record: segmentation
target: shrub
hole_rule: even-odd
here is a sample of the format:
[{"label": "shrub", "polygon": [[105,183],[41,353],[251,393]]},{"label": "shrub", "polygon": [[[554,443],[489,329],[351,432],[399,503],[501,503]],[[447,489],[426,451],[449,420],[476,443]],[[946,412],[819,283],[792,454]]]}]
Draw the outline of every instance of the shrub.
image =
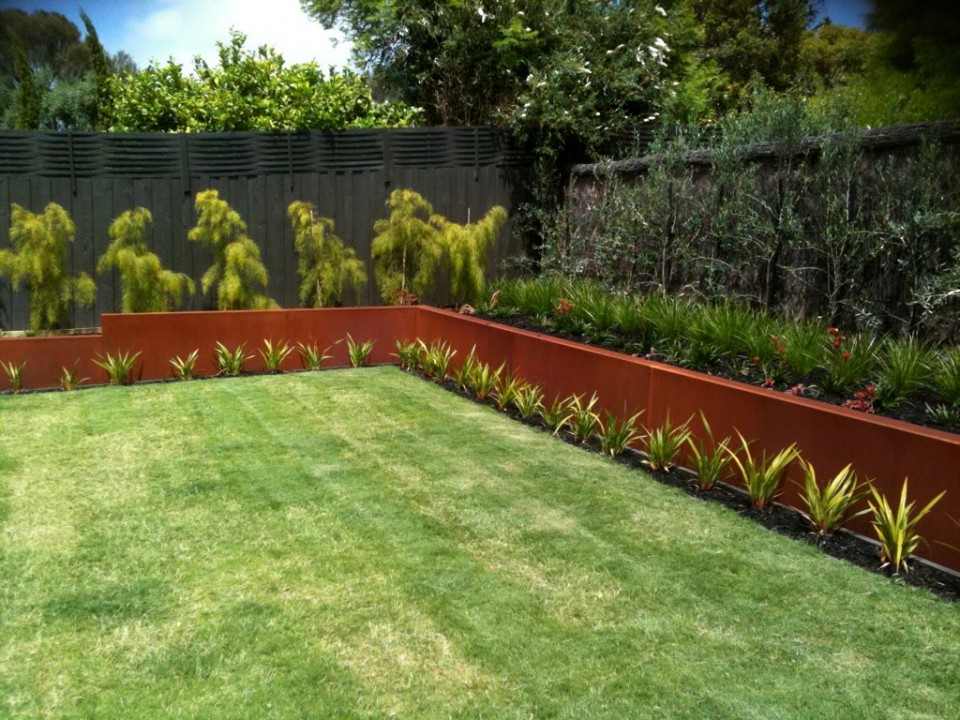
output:
[{"label": "shrub", "polygon": [[139,352],[133,353],[123,352],[116,355],[107,353],[105,357],[98,357],[93,361],[95,365],[103,369],[107,374],[110,384],[115,385],[127,385],[133,382],[132,374],[135,364],[141,353]]},{"label": "shrub", "polygon": [[176,356],[169,361],[173,371],[174,376],[177,380],[186,381],[192,380],[194,376],[196,364],[199,356],[199,348],[189,353],[186,357]]},{"label": "shrub", "polygon": [[26,361],[19,363],[15,363],[11,361],[0,361],[0,365],[7,377],[11,392],[15,394],[20,393],[23,387],[23,373],[26,365]]},{"label": "shrub", "polygon": [[543,403],[543,393],[541,387],[530,384],[525,384],[516,393],[512,400],[513,404],[521,418],[528,421],[542,411]]},{"label": "shrub", "polygon": [[503,207],[495,206],[478,222],[461,225],[450,221],[436,214],[430,221],[439,231],[442,244],[449,258],[450,266],[450,287],[452,300],[458,305],[463,303],[478,304],[482,299],[486,286],[486,265],[488,250],[495,242],[507,220],[507,212]]},{"label": "shrub", "polygon": [[568,421],[569,429],[575,440],[582,443],[587,443],[595,435],[600,423],[600,418],[594,409],[600,400],[595,392],[585,404],[581,395],[572,395],[567,399]]},{"label": "shrub", "polygon": [[641,411],[619,422],[615,415],[608,413],[606,417],[606,421],[601,423],[598,434],[600,438],[602,452],[613,457],[620,455],[642,435],[635,424],[644,411]]},{"label": "shrub", "polygon": [[713,489],[717,482],[723,479],[730,461],[728,450],[730,438],[725,436],[718,444],[715,439],[710,425],[705,415],[701,413],[700,418],[706,440],[697,439],[692,433],[687,440],[693,467],[697,477],[696,483],[699,490],[706,491]]},{"label": "shrub", "polygon": [[164,269],[158,256],[147,248],[146,239],[152,220],[151,212],[145,208],[138,207],[121,213],[111,224],[108,231],[111,243],[98,262],[97,269],[100,274],[116,268],[119,274],[122,289],[121,296],[122,312],[129,313],[165,311],[180,305],[185,294],[192,295],[196,286],[187,275]]},{"label": "shrub", "polygon": [[344,246],[343,242],[335,233],[333,219],[316,216],[314,206],[307,202],[295,201],[287,209],[293,227],[295,248],[298,254],[298,271],[300,278],[299,298],[302,306],[321,307],[338,304],[342,299],[345,289],[357,291],[366,284],[367,278],[363,262],[356,255],[354,249]]},{"label": "shrub", "polygon": [[914,511],[915,501],[907,502],[908,494],[908,481],[905,479],[901,489],[900,500],[895,511],[886,499],[875,487],[871,486],[868,504],[872,515],[872,525],[880,545],[881,567],[889,568],[893,574],[909,571],[908,560],[922,541],[922,536],[915,530],[919,522],[945,495],[946,491],[941,492],[919,511]]},{"label": "shrub", "polygon": [[433,206],[414,190],[396,189],[390,195],[387,203],[390,214],[388,218],[379,220],[374,225],[375,236],[372,242],[372,253],[376,274],[376,279],[381,297],[389,303],[398,303],[406,299],[410,292],[421,297],[432,285],[443,259],[443,246],[436,229],[430,221],[433,214]]},{"label": "shrub", "polygon": [[277,373],[282,372],[282,365],[286,358],[293,352],[293,348],[283,341],[278,344],[274,344],[270,339],[264,339],[263,346],[259,351],[267,371]]},{"label": "shrub", "polygon": [[687,445],[691,435],[688,421],[679,426],[673,426],[668,416],[663,424],[653,429],[647,429],[644,435],[645,450],[647,455],[646,463],[653,471],[669,471],[675,463],[683,447]]},{"label": "shrub", "polygon": [[26,284],[30,293],[29,327],[36,332],[63,327],[71,305],[85,307],[94,304],[95,284],[84,272],[71,277],[64,270],[69,243],[74,241],[76,227],[66,210],[56,203],[49,203],[42,213],[34,214],[16,204],[12,205],[9,235],[13,250],[0,250],[0,276],[9,277],[15,290]]},{"label": "shrub", "polygon": [[63,366],[60,378],[60,386],[65,391],[70,391],[77,390],[79,386],[88,380],[88,378],[80,378],[78,372]]},{"label": "shrub", "polygon": [[372,339],[361,342],[354,341],[349,332],[346,337],[346,341],[349,361],[352,367],[356,368],[367,364],[375,343]]},{"label": "shrub", "polygon": [[332,348],[329,346],[321,350],[317,343],[305,343],[301,342],[297,344],[297,351],[300,357],[303,368],[312,371],[319,370],[325,361],[329,360],[332,356],[326,353]]},{"label": "shrub", "polygon": [[841,469],[827,484],[821,487],[818,483],[814,466],[810,463],[800,460],[804,473],[804,482],[800,484],[801,496],[806,508],[809,520],[819,539],[830,534],[846,520],[867,513],[865,509],[850,515],[850,510],[868,495],[867,491],[859,482],[856,474],[850,464]]},{"label": "shrub", "polygon": [[778,496],[783,476],[789,465],[801,456],[794,443],[783,449],[772,458],[768,459],[765,451],[760,458],[755,458],[750,450],[750,443],[738,432],[741,445],[742,458],[735,451],[725,448],[726,452],[738,470],[753,507],[762,512],[774,498]]},{"label": "shrub", "polygon": [[189,231],[188,238],[207,248],[213,255],[213,263],[204,274],[201,282],[202,290],[206,294],[216,289],[217,307],[222,310],[235,309],[259,309],[275,307],[276,303],[265,294],[268,283],[267,271],[261,259],[259,247],[247,234],[247,226],[236,211],[220,198],[217,190],[211,189],[197,193],[195,204],[198,217],[196,226]]},{"label": "shrub", "polygon": [[883,342],[880,354],[879,379],[877,394],[880,404],[886,407],[894,407],[911,395],[927,387],[931,374],[931,361],[929,349],[912,336],[902,340],[888,338]]},{"label": "shrub", "polygon": [[247,360],[253,359],[253,355],[246,355],[244,343],[231,350],[221,342],[218,341],[215,346],[215,359],[219,374],[227,376],[236,376],[243,372],[245,364]]}]

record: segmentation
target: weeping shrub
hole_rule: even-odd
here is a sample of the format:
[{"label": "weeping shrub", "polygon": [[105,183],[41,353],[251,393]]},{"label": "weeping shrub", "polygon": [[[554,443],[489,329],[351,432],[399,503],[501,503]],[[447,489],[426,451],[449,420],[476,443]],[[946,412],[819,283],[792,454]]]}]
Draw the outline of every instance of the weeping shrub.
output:
[{"label": "weeping shrub", "polygon": [[462,225],[452,222],[441,216],[434,216],[432,222],[440,233],[442,245],[448,256],[450,265],[450,273],[451,295],[454,302],[459,305],[464,303],[477,304],[483,299],[486,283],[485,265],[487,252],[498,236],[507,220],[507,212],[502,206],[494,206],[479,222]]},{"label": "weeping shrub", "polygon": [[16,204],[12,204],[11,223],[9,235],[13,250],[0,250],[0,275],[8,277],[16,290],[25,284],[30,292],[29,324],[32,330],[39,331],[64,327],[71,304],[86,307],[92,305],[95,295],[95,283],[85,272],[74,276],[68,276],[65,265],[68,244],[73,242],[77,230],[68,212],[57,203],[49,203],[42,213],[35,214]]},{"label": "weeping shrub", "polygon": [[122,286],[121,301],[122,312],[129,313],[166,311],[180,306],[185,295],[192,295],[195,291],[195,284],[187,275],[164,269],[158,256],[149,250],[146,243],[146,236],[153,219],[150,211],[141,206],[121,214],[112,223],[108,231],[111,243],[98,262],[97,271],[102,273],[114,268],[118,270]]},{"label": "weeping shrub", "polygon": [[388,302],[400,304],[408,301],[410,293],[420,297],[432,286],[444,255],[443,246],[435,225],[431,223],[433,206],[417,192],[407,189],[397,189],[391,193],[387,203],[390,213],[388,218],[379,220],[375,223],[372,250],[378,288],[382,297]]},{"label": "weeping shrub", "polygon": [[298,254],[298,272],[301,278],[299,297],[301,304],[308,307],[323,307],[337,304],[341,301],[344,291],[350,288],[358,290],[366,284],[367,278],[363,263],[352,248],[345,247],[342,241],[335,233],[334,220],[325,217],[317,216],[312,203],[296,201],[288,206],[288,215],[293,226],[295,247]]},{"label": "weeping shrub", "polygon": [[189,231],[188,239],[205,246],[214,254],[213,263],[203,275],[201,283],[203,293],[207,294],[216,288],[217,305],[220,310],[237,309],[263,309],[277,306],[276,302],[267,296],[268,273],[261,259],[259,247],[247,234],[247,226],[236,211],[225,201],[219,198],[218,190],[210,189],[197,194],[195,204],[198,217],[196,226]]}]

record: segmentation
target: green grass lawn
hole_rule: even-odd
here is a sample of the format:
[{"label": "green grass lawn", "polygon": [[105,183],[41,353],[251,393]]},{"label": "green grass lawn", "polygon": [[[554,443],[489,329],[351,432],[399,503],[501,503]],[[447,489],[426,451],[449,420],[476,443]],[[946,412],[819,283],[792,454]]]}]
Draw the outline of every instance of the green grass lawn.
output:
[{"label": "green grass lawn", "polygon": [[0,717],[193,718],[957,718],[960,707],[960,607],[835,560],[593,454],[575,448],[390,367],[1,398],[0,416]]}]

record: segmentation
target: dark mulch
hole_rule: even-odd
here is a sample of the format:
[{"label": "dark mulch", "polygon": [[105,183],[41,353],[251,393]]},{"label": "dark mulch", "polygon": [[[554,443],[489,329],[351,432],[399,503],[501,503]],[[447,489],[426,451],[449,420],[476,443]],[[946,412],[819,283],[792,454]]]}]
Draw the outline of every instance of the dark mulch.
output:
[{"label": "dark mulch", "polygon": [[[520,315],[484,316],[484,319],[518,328],[537,332],[660,362],[757,387],[761,386],[765,379],[759,368],[745,367],[740,364],[718,362],[703,366],[693,366],[681,365],[662,355],[652,352],[640,344],[615,335],[609,335],[599,338],[578,333],[569,333],[553,327],[548,327],[527,316]],[[894,408],[875,408],[876,414],[902,420],[923,426],[960,433],[960,426],[946,426],[933,421],[926,411],[926,403],[934,404],[935,399],[932,395],[928,397],[920,396],[903,401]],[[790,384],[780,382],[767,390],[771,392],[787,392],[792,385],[799,383],[807,387],[816,386],[818,390],[815,395],[804,392],[803,397],[839,406],[851,398],[822,391],[821,377],[815,374]]]},{"label": "dark mulch", "polygon": [[[776,504],[762,511],[754,510],[744,492],[731,486],[723,484],[706,491],[699,490],[688,472],[678,468],[665,472],[651,470],[644,465],[642,454],[632,450],[614,459],[620,463],[635,468],[642,468],[645,473],[661,483],[680,489],[697,500],[718,503],[774,532],[817,547],[822,551],[836,558],[850,562],[867,570],[890,578],[892,582],[908,584],[927,589],[942,598],[951,601],[960,601],[960,576],[945,571],[920,562],[913,562],[909,574],[894,577],[880,566],[877,546],[864,538],[843,530],[818,541],[804,515],[795,509]],[[439,384],[445,389],[477,403],[496,408],[491,400],[480,401],[449,379]],[[517,421],[544,432],[551,432],[538,418],[524,419],[512,408],[504,413]],[[595,441],[588,444],[578,443],[566,433],[557,438],[588,452],[600,453],[599,444]]]}]

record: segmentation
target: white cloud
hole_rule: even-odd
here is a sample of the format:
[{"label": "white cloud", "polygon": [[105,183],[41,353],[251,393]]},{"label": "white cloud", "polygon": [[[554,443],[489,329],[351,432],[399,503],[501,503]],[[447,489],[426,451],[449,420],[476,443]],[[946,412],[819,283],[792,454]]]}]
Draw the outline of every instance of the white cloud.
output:
[{"label": "white cloud", "polygon": [[118,46],[129,52],[140,66],[145,66],[151,59],[163,62],[170,56],[188,70],[192,69],[194,56],[200,54],[208,63],[215,64],[217,60],[215,42],[226,40],[232,27],[248,36],[247,47],[251,49],[266,43],[278,50],[290,64],[314,60],[324,69],[331,65],[342,67],[349,63],[350,45],[339,32],[326,30],[302,11],[299,0],[161,0],[158,8],[146,15],[129,20]]}]

